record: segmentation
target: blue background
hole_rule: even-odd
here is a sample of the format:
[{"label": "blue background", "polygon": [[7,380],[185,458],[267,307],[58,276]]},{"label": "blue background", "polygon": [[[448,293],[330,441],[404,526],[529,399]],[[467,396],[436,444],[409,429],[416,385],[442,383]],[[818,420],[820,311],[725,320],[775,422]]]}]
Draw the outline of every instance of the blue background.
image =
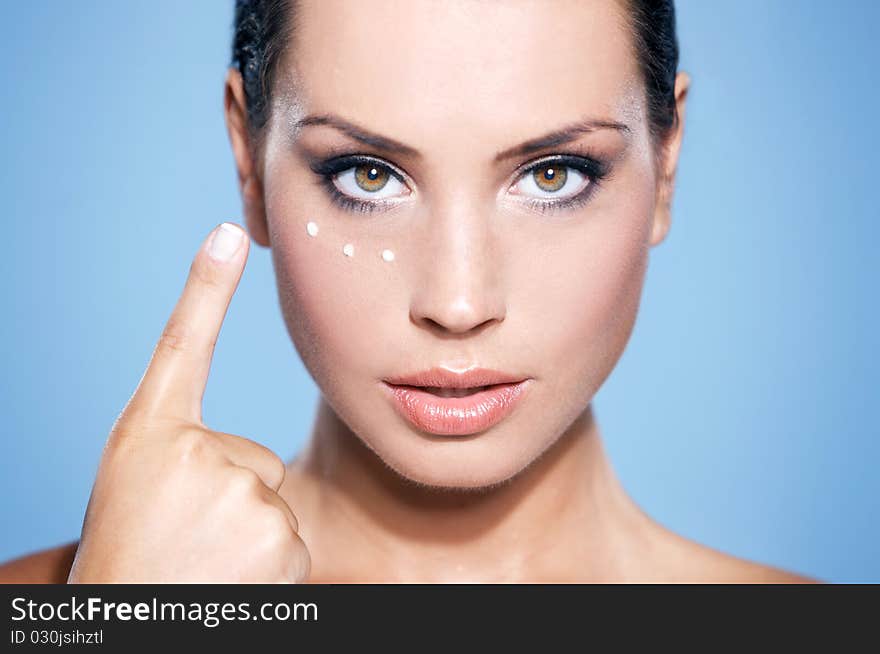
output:
[{"label": "blue background", "polygon": [[[653,251],[638,321],[627,350],[594,402],[610,455],[625,487],[650,515],[676,532],[727,552],[832,581],[880,581],[880,490],[877,403],[878,322],[876,264],[880,154],[875,114],[878,104],[876,25],[880,24],[880,2],[677,0],[683,69],[693,76],[672,229],[666,242]],[[135,387],[184,282],[192,255],[207,232],[221,220],[242,221],[237,184],[222,113],[222,89],[231,36],[232,2],[6,2],[2,43],[2,197],[5,253],[0,257],[3,319],[0,323],[2,454],[0,458],[0,559],[77,538],[105,435]],[[295,453],[308,433],[318,393],[284,331],[268,249],[254,248],[220,337],[205,400],[205,421],[214,428],[256,438],[287,458]]]}]

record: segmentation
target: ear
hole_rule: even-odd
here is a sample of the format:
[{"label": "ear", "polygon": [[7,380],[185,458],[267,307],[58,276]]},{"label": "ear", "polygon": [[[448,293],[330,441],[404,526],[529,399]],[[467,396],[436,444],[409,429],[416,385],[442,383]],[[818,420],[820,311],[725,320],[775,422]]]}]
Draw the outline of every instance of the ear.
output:
[{"label": "ear", "polygon": [[657,188],[657,200],[655,204],[655,213],[650,242],[650,246],[655,246],[664,240],[669,230],[671,222],[671,208],[677,166],[684,130],[686,101],[691,79],[686,72],[679,72],[676,77],[674,90],[678,122],[674,130],[667,138],[663,146],[663,152],[660,165],[660,176]]},{"label": "ear", "polygon": [[236,68],[229,67],[227,72],[224,96],[224,109],[226,123],[236,165],[246,224],[252,240],[261,246],[268,247],[269,241],[262,183],[258,175],[254,159],[257,149],[252,141],[248,128],[246,103],[241,74]]}]

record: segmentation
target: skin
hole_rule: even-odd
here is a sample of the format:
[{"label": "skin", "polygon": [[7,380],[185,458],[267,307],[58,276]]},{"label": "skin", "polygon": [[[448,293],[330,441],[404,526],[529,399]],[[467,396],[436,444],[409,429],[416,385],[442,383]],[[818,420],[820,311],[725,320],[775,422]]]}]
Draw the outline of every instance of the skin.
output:
[{"label": "skin", "polygon": [[[385,2],[355,12],[343,1],[300,2],[298,36],[279,66],[270,120],[262,134],[250,133],[240,75],[231,68],[226,79],[225,110],[250,240],[272,251],[282,311],[294,345],[322,392],[308,446],[286,466],[265,448],[242,437],[214,432],[201,423],[200,403],[219,326],[246,262],[247,240],[228,263],[215,262],[203,247],[196,256],[189,280],[141,384],[111,433],[84,523],[82,542],[39,553],[0,567],[3,579],[92,581],[204,579],[311,582],[807,582],[813,579],[725,554],[678,536],[647,516],[624,491],[610,466],[591,401],[625,350],[636,318],[650,250],[666,238],[690,78],[681,72],[674,89],[681,122],[661,145],[650,141],[643,86],[618,0],[590,2],[456,2]],[[463,437],[430,437],[403,422],[381,391],[381,378],[445,364],[475,364],[533,378],[527,397],[507,419],[481,434]],[[406,175],[383,191],[396,201],[395,207],[362,214],[335,205],[306,162],[335,155],[333,148],[371,156]],[[536,187],[522,185],[525,165],[558,153],[584,154],[586,148],[612,170],[584,205],[542,213],[524,201]],[[596,129],[569,143],[495,162],[495,153],[586,118],[624,123],[628,130]],[[366,145],[325,124],[296,128],[298,118],[331,113],[410,146],[420,157]],[[311,219],[321,228],[314,238],[304,228]],[[378,256],[386,247],[397,255],[392,263]],[[354,243],[354,257],[340,253],[344,243]]]}]

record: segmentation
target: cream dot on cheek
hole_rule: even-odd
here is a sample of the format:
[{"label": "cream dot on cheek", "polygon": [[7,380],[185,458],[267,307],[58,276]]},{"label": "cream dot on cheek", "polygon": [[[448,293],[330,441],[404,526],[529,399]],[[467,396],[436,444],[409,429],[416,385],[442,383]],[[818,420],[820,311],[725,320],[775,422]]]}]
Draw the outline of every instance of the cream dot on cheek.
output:
[{"label": "cream dot on cheek", "polygon": [[394,253],[390,250],[386,249],[382,251],[381,255],[384,261],[389,262],[393,261],[395,257]]},{"label": "cream dot on cheek", "polygon": [[348,243],[343,246],[343,252],[345,256],[349,257],[353,256],[354,250],[354,246],[350,243]]},{"label": "cream dot on cheek", "polygon": [[311,221],[307,223],[306,229],[309,235],[313,237],[317,235],[318,231],[318,226],[315,222]]}]

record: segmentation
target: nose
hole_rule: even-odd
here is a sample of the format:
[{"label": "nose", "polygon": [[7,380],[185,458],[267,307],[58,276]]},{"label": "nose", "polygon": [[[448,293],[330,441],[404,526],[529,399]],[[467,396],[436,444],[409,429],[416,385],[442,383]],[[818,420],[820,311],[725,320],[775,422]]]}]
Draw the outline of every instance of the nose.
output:
[{"label": "nose", "polygon": [[506,309],[502,288],[499,241],[493,235],[493,226],[485,213],[476,209],[472,203],[459,202],[444,209],[437,209],[427,216],[418,279],[413,291],[410,308],[411,322],[440,336],[473,334],[504,320]]}]

